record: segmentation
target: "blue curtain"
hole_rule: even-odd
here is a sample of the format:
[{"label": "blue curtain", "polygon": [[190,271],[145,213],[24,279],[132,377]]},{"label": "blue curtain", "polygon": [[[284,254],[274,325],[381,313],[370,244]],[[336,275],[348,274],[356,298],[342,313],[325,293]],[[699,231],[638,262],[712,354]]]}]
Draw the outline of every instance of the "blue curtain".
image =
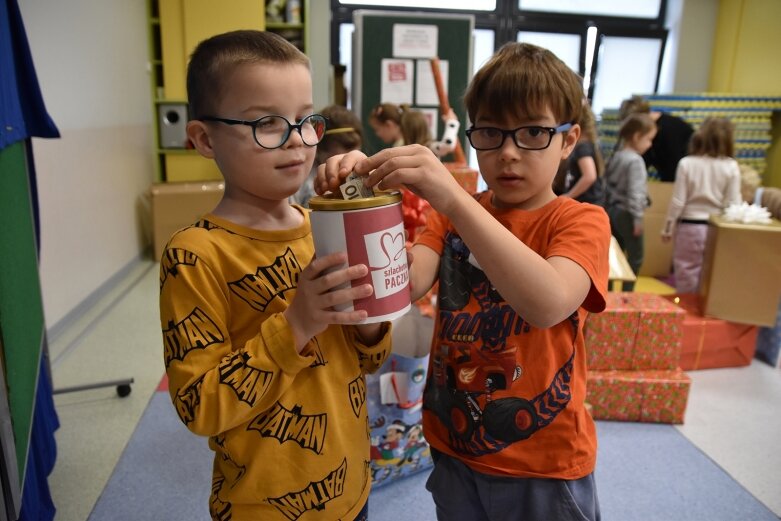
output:
[{"label": "blue curtain", "polygon": [[[0,12],[0,150],[14,143],[24,140],[26,147],[37,242],[40,236],[39,227],[37,193],[30,137],[58,138],[60,134],[44,105],[17,0],[5,0]],[[54,466],[56,459],[56,445],[53,433],[59,426],[52,395],[51,383],[46,355],[42,353],[34,406],[33,417],[23,491],[20,519],[40,521],[53,519],[55,512],[49,489],[47,478]]]}]

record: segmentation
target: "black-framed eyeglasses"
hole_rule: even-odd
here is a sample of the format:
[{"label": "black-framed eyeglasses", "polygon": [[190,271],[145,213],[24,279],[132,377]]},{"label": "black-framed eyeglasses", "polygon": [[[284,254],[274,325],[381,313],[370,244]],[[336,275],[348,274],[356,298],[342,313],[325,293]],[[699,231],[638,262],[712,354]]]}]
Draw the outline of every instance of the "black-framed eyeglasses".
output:
[{"label": "black-framed eyeglasses", "polygon": [[319,114],[312,114],[305,117],[295,124],[289,122],[285,117],[277,115],[269,115],[251,121],[231,119],[212,116],[203,116],[198,120],[218,122],[230,125],[244,125],[252,127],[254,139],[259,146],[266,149],[274,149],[282,147],[288,140],[293,130],[297,130],[301,136],[303,143],[309,146],[316,146],[322,139],[326,130],[326,117]]},{"label": "black-framed eyeglasses", "polygon": [[555,134],[572,129],[572,123],[565,123],[555,127],[533,126],[523,126],[509,130],[492,127],[472,127],[466,130],[466,135],[475,150],[492,150],[501,148],[508,136],[512,137],[513,141],[518,148],[530,150],[540,150],[548,148]]}]

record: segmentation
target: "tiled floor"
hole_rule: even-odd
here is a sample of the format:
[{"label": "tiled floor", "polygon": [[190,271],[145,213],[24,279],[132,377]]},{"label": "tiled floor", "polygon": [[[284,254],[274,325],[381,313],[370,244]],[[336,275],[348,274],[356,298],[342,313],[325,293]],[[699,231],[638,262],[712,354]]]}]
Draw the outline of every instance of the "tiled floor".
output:
[{"label": "tiled floor", "polygon": [[[158,317],[158,264],[146,260],[133,267],[123,281],[78,321],[49,343],[55,388],[133,377],[132,394],[119,399],[113,386],[56,395],[55,401],[61,425],[56,435],[58,448],[57,462],[49,481],[59,521],[83,521],[88,517],[164,372],[161,351],[161,336]],[[781,430],[781,371],[756,361],[747,367],[689,372],[693,381],[685,422],[679,429],[691,441],[776,514],[781,516],[781,454],[776,446]]]}]

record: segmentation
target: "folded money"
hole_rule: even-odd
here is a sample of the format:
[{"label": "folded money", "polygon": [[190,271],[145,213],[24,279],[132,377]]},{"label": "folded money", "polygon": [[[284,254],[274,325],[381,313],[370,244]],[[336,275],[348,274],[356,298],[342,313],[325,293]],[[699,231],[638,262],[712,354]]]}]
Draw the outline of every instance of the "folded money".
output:
[{"label": "folded money", "polygon": [[363,180],[363,176],[360,176],[352,172],[345,178],[344,183],[339,187],[343,198],[347,200],[362,198],[367,198],[374,197],[373,189],[364,185]]}]

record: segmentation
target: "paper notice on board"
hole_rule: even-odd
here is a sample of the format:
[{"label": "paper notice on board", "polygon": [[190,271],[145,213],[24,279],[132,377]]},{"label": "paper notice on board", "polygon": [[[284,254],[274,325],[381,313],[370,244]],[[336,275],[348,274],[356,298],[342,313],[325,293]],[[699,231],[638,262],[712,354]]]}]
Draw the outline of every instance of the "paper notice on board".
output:
[{"label": "paper notice on board", "polygon": [[399,58],[430,58],[437,57],[438,51],[438,27],[435,25],[411,24],[393,24],[393,56]]},{"label": "paper notice on board", "polygon": [[412,104],[413,98],[413,60],[383,59],[381,62],[381,78],[380,101],[383,103],[406,104]]},{"label": "paper notice on board", "polygon": [[[440,101],[437,93],[431,66],[430,60],[416,60],[416,105],[440,105]],[[445,89],[447,89],[448,81],[449,62],[446,60],[439,60],[440,75]]]}]

